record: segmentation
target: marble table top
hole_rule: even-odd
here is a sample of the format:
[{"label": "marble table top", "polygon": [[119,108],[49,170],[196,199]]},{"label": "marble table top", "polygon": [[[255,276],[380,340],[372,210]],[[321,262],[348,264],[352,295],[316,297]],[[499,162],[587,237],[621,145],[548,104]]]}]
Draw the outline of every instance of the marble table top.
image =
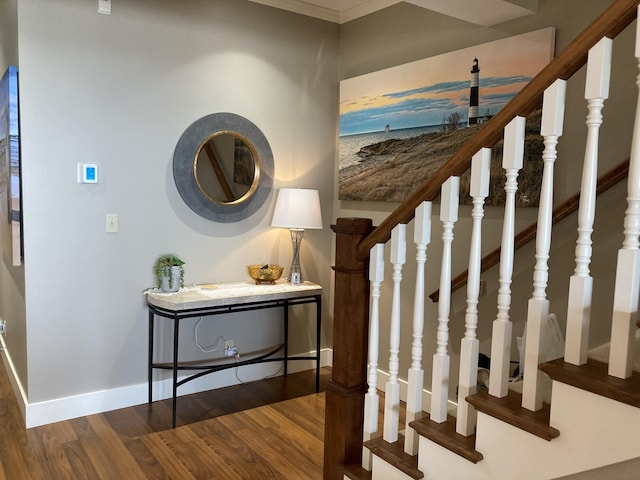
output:
[{"label": "marble table top", "polygon": [[306,281],[299,285],[292,285],[285,280],[280,280],[273,285],[267,284],[256,285],[253,281],[197,285],[182,288],[178,291],[173,293],[165,293],[158,289],[146,290],[145,295],[149,304],[162,308],[174,311],[231,305],[238,305],[255,302],[293,298],[322,294],[322,286]]}]

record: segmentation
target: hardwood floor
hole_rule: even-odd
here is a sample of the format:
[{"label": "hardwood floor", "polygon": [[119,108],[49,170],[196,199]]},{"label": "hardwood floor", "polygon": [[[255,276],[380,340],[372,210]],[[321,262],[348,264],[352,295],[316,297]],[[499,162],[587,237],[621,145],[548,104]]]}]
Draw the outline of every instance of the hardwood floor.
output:
[{"label": "hardwood floor", "polygon": [[[324,393],[314,394],[315,376],[313,370],[182,397],[178,399],[177,429],[171,429],[171,409],[169,401],[161,401],[75,419],[26,430],[3,364],[0,361],[0,478],[9,480],[150,479],[222,479],[241,480],[264,479],[322,479],[324,420]],[[325,389],[330,377],[330,370],[324,368],[321,372],[321,392]]]}]

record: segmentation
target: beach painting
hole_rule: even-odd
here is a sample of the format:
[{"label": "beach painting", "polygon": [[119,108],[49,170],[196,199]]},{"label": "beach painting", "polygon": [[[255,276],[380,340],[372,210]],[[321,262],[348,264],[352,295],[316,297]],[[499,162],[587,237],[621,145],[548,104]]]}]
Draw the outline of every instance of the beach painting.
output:
[{"label": "beach painting", "polygon": [[5,257],[14,267],[22,264],[21,204],[20,179],[19,115],[18,100],[18,68],[10,65],[0,80],[0,246]]},{"label": "beach painting", "polygon": [[[555,30],[551,27],[482,44],[340,81],[339,174],[339,200],[350,200],[402,202],[423,183],[479,128],[499,111],[553,58]],[[539,134],[540,111],[528,116],[525,152],[525,166],[519,175],[518,206],[537,206],[542,172],[542,140]],[[501,168],[501,144],[493,148],[492,169],[492,183],[487,205],[504,205],[504,175]],[[461,178],[461,202],[469,203],[468,178]]]}]

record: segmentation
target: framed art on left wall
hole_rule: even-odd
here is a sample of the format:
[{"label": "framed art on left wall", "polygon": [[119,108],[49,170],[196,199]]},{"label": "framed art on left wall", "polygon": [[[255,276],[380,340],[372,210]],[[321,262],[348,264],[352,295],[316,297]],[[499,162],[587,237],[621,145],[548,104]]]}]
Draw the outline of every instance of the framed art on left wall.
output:
[{"label": "framed art on left wall", "polygon": [[19,118],[18,93],[18,69],[14,66],[10,66],[3,75],[0,84],[0,244],[3,254],[11,261],[11,265],[17,266],[22,264],[22,215],[20,165]]}]

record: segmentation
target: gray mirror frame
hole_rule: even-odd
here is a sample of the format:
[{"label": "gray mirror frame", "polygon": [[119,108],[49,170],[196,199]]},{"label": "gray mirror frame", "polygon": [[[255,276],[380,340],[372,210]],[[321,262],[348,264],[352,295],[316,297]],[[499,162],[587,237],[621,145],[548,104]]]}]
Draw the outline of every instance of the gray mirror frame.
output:
[{"label": "gray mirror frame", "polygon": [[[274,171],[274,163],[272,151],[266,138],[257,126],[247,119],[239,115],[226,112],[209,114],[197,120],[186,129],[178,141],[174,152],[173,163],[173,174],[175,183],[179,193],[185,203],[197,214],[209,220],[224,223],[236,222],[245,219],[254,213],[263,205],[271,191],[273,185]],[[194,169],[196,156],[200,149],[203,142],[211,137],[215,132],[224,132],[241,136],[253,146],[257,154],[260,167],[260,178],[258,187],[253,194],[241,202],[229,204],[217,203],[210,200],[200,189],[196,181]]]}]

